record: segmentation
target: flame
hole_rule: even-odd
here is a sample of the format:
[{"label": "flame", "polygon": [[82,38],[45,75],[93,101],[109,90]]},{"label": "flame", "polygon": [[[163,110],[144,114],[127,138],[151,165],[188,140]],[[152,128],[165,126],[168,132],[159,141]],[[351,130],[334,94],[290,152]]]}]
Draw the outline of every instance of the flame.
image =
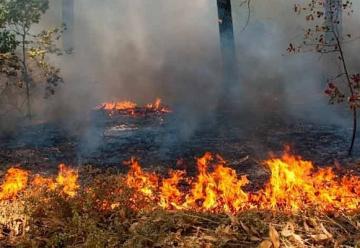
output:
[{"label": "flame", "polygon": [[[162,208],[168,210],[183,210],[218,213],[236,213],[248,209],[273,210],[278,211],[293,212],[311,209],[322,211],[343,211],[358,210],[360,206],[360,177],[353,175],[338,176],[331,167],[317,167],[310,161],[304,160],[300,157],[291,154],[290,149],[286,149],[282,157],[272,157],[264,162],[270,173],[269,179],[262,189],[254,192],[245,192],[244,187],[250,183],[246,176],[241,176],[233,169],[227,166],[225,161],[221,156],[208,153],[197,159],[197,166],[198,174],[194,177],[188,177],[184,171],[170,171],[169,177],[165,178],[153,172],[144,171],[138,161],[134,157],[129,161],[130,169],[127,175],[120,181],[125,181],[126,185],[132,189],[129,201],[135,209],[143,209],[137,202],[145,197]],[[36,175],[30,180],[29,172],[16,168],[10,168],[7,172],[0,187],[0,201],[13,199],[28,188],[33,189],[43,188],[50,191],[55,191],[66,196],[74,197],[80,189],[78,182],[78,172],[61,163],[57,178],[48,178]],[[115,209],[119,206],[119,202],[113,202],[109,199],[99,200],[98,204],[101,210],[108,210]],[[120,187],[111,192],[114,197],[121,194],[124,188]]]},{"label": "flame", "polygon": [[101,109],[109,111],[124,110],[128,110],[133,109],[137,107],[137,104],[133,102],[129,101],[123,101],[121,102],[107,102],[103,103],[95,108],[97,109]]},{"label": "flame", "polygon": [[[156,191],[159,179],[158,175],[143,173],[138,162],[133,165],[130,172],[127,177],[128,186],[133,188],[140,192],[144,193],[153,199],[159,199],[159,205],[165,209],[177,209],[218,212],[232,212],[239,211],[248,200],[248,194],[243,191],[242,187],[249,183],[248,179],[244,176],[238,177],[236,171],[230,168],[224,166],[225,161],[219,156],[215,158],[211,153],[207,153],[197,160],[197,164],[199,175],[193,180],[185,177],[184,171],[172,171],[169,178],[162,180],[162,185],[157,193]],[[190,181],[190,191],[186,193],[179,190],[179,183],[182,181]],[[211,164],[213,168],[212,172],[209,168]],[[150,178],[156,178],[156,184],[154,180]],[[156,194],[160,194],[158,198]],[[149,187],[151,184],[151,191]]]},{"label": "flame", "polygon": [[298,157],[290,154],[288,149],[281,158],[273,158],[265,161],[271,172],[271,177],[265,188],[259,195],[261,200],[259,201],[260,207],[265,208],[289,210],[297,210],[311,207],[322,210],[329,210],[338,209],[342,210],[349,209],[358,209],[360,202],[360,178],[355,176],[337,177],[332,168],[318,168],[317,170],[311,161],[305,161]]},{"label": "flame", "polygon": [[184,179],[185,173],[186,172],[180,171],[171,171],[170,174],[170,178],[164,179],[162,185],[160,189],[160,199],[159,204],[162,208],[167,209],[182,209],[181,203],[183,196],[183,194],[178,188],[179,183]]},{"label": "flame", "polygon": [[24,191],[29,187],[35,190],[44,189],[50,191],[54,191],[59,189],[61,194],[72,197],[76,195],[78,188],[79,190],[78,177],[78,172],[70,168],[63,164],[59,165],[59,171],[58,175],[56,179],[51,178],[47,178],[36,174],[30,182],[29,178],[30,176],[28,172],[24,170],[16,168],[12,168],[8,169],[3,182],[0,188],[0,200],[8,200],[13,199],[20,193]]},{"label": "flame", "polygon": [[171,113],[170,109],[163,105],[162,104],[162,100],[159,98],[157,98],[154,103],[151,103],[144,106],[146,107],[140,107],[135,103],[131,101],[111,102],[106,102],[99,105],[94,109],[99,110],[105,110],[111,116],[112,116],[116,113],[120,113],[125,114],[132,116],[144,115],[148,113]]},{"label": "flame", "polygon": [[10,199],[14,197],[19,193],[24,190],[27,186],[28,180],[28,172],[24,170],[16,168],[10,168],[7,172],[5,176],[5,178],[0,188],[0,200],[5,200]]},{"label": "flame", "polygon": [[238,177],[236,171],[225,166],[225,161],[219,156],[217,156],[214,166],[214,171],[209,172],[210,163],[215,159],[212,154],[206,153],[204,156],[198,159],[197,163],[199,174],[196,180],[192,184],[192,191],[187,195],[185,204],[186,208],[203,210],[208,211],[222,212],[223,211],[228,212],[240,210],[244,202],[247,202],[249,196],[241,189],[249,182],[245,176],[241,177]]},{"label": "flame", "polygon": [[53,191],[55,190],[57,186],[55,182],[52,178],[46,178],[39,175],[35,175],[34,180],[33,178],[32,185],[37,189],[44,188]]},{"label": "flame", "polygon": [[[316,168],[311,161],[306,161],[299,157],[292,155],[288,148],[281,157],[267,159],[264,163],[270,171],[270,177],[264,188],[255,192],[245,192],[244,187],[250,183],[246,176],[239,176],[234,169],[226,166],[226,162],[220,157],[207,153],[197,160],[198,175],[194,178],[186,177],[184,171],[171,171],[169,178],[163,178],[153,173],[143,172],[139,163],[133,160],[132,166],[127,178],[128,186],[134,189],[138,193],[142,194],[157,202],[160,207],[171,210],[187,210],[205,212],[222,212],[237,213],[246,209],[253,209],[289,211],[298,211],[310,208],[322,211],[345,210],[357,210],[360,206],[360,177],[347,175],[342,177],[336,175],[332,168]],[[181,186],[185,184],[189,185],[187,190]]]},{"label": "flame", "polygon": [[59,173],[56,179],[56,182],[58,186],[62,187],[62,192],[67,195],[71,197],[74,197],[79,187],[78,182],[78,172],[68,167],[64,164],[60,164],[59,167]]},{"label": "flame", "polygon": [[159,180],[158,176],[154,173],[144,172],[141,167],[138,161],[134,158],[133,158],[128,162],[126,163],[130,165],[130,170],[127,176],[126,181],[126,182],[129,187],[134,189],[149,197],[153,197],[158,187],[158,180]]},{"label": "flame", "polygon": [[172,111],[166,107],[162,105],[162,100],[159,98],[157,98],[154,103],[147,104],[146,107],[149,111],[150,110],[157,112],[169,113]]}]

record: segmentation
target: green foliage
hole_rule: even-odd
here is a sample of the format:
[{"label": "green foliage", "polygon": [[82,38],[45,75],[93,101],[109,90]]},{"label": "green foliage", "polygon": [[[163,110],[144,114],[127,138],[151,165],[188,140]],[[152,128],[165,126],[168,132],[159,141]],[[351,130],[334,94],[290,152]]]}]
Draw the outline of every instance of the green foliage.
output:
[{"label": "green foliage", "polygon": [[14,52],[17,47],[19,43],[16,39],[16,38],[15,34],[11,33],[10,31],[4,30],[5,31],[0,31],[0,53],[5,53]]},{"label": "green foliage", "polygon": [[33,23],[39,23],[42,15],[48,10],[49,6],[49,0],[1,0],[1,4],[4,5],[7,12],[7,21],[8,23],[17,25],[20,24],[25,28],[29,29]]},{"label": "green foliage", "polygon": [[5,6],[1,1],[0,4],[1,2],[0,7],[0,28],[2,28],[5,24],[7,15],[6,11]]},{"label": "green foliage", "polygon": [[[32,25],[40,22],[41,18],[49,8],[49,0],[0,0],[0,55],[3,60],[0,63],[0,76],[6,76],[1,81],[5,82],[6,87],[18,88],[19,95],[22,95],[25,88],[26,108],[27,116],[31,118],[31,99],[36,90],[40,88],[36,86],[40,84],[44,85],[44,96],[48,97],[54,94],[56,88],[63,80],[60,75],[60,69],[48,62],[51,55],[59,56],[65,53],[57,47],[57,41],[61,38],[66,26],[44,30],[37,34],[32,33]],[[15,107],[23,111],[23,104]],[[14,90],[7,91],[6,88],[3,92],[12,92],[14,95]]]}]

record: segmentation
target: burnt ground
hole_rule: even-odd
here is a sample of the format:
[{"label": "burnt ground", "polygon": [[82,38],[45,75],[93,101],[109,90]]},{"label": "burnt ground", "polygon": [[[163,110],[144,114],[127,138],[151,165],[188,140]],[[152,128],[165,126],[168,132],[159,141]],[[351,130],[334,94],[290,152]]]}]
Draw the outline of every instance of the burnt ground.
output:
[{"label": "burnt ground", "polygon": [[355,146],[355,155],[350,158],[346,156],[350,134],[350,130],[332,125],[313,123],[276,114],[254,118],[249,117],[243,118],[235,117],[228,113],[224,113],[204,119],[193,132],[184,136],[183,129],[179,129],[180,120],[175,114],[134,117],[120,116],[109,118],[103,112],[94,112],[86,127],[73,125],[73,129],[65,128],[59,123],[45,123],[21,127],[14,133],[0,136],[0,163],[3,168],[17,164],[34,171],[54,172],[60,162],[75,166],[90,165],[102,168],[115,167],[121,171],[126,171],[128,167],[122,163],[133,156],[139,158],[144,167],[165,173],[169,168],[186,169],[190,174],[197,171],[193,160],[208,151],[220,154],[227,160],[229,164],[241,173],[248,174],[251,179],[257,181],[266,177],[266,171],[261,164],[262,160],[268,158],[270,152],[276,154],[281,154],[285,144],[290,144],[295,153],[320,165],[331,165],[338,161],[344,168],[359,171],[358,161],[360,157],[360,145]]}]

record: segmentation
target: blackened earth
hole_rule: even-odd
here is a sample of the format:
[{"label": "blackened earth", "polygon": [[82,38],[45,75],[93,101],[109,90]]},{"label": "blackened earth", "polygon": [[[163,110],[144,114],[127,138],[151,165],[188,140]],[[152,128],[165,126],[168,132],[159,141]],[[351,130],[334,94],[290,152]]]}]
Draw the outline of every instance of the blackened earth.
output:
[{"label": "blackened earth", "polygon": [[315,123],[277,114],[260,117],[252,117],[245,113],[240,117],[224,113],[205,118],[200,122],[190,132],[186,132],[186,124],[174,114],[131,117],[121,115],[110,118],[103,112],[94,112],[88,123],[76,126],[70,129],[59,123],[50,123],[34,124],[22,127],[14,133],[0,136],[0,162],[2,171],[9,166],[18,164],[33,171],[55,171],[59,163],[65,163],[74,166],[90,165],[101,168],[114,167],[125,172],[129,168],[122,162],[136,156],[145,168],[164,173],[170,168],[187,170],[190,175],[196,172],[195,158],[200,156],[209,151],[220,155],[228,161],[228,165],[236,169],[239,173],[248,175],[252,181],[262,183],[267,176],[267,172],[262,163],[264,159],[268,158],[270,153],[277,155],[282,153],[286,144],[291,145],[293,152],[321,166],[340,164],[343,168],[359,173],[358,161],[360,157],[360,147],[358,143],[355,147],[355,151],[352,157],[347,157],[347,152],[351,130],[339,126]]}]

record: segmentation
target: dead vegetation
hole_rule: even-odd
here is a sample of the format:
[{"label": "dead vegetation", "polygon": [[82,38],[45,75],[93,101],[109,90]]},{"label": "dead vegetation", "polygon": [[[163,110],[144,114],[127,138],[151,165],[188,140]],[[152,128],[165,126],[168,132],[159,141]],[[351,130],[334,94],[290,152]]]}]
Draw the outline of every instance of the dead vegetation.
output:
[{"label": "dead vegetation", "polygon": [[0,209],[1,247],[263,247],[358,247],[360,243],[360,212],[317,212],[309,210],[295,213],[255,210],[243,211],[236,215],[224,214],[200,213],[189,211],[166,211],[158,207],[154,201],[139,195],[135,198],[131,196],[135,193],[125,185],[125,177],[112,171],[99,171],[89,167],[80,171],[82,187],[74,197],[63,194],[61,190],[49,191],[44,188],[29,188],[16,198],[1,202]]}]

